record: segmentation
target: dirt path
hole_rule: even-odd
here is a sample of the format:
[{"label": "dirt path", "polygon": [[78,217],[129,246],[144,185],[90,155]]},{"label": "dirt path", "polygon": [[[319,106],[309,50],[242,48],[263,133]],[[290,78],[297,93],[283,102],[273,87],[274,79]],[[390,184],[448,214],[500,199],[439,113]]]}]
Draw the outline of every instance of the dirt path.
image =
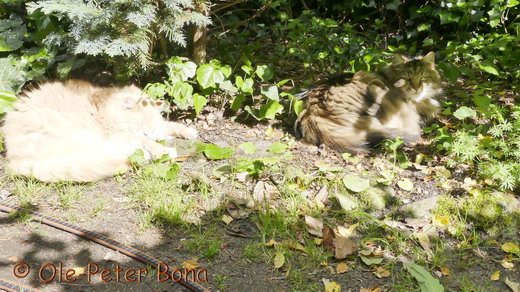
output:
[{"label": "dirt path", "polygon": [[[248,126],[232,122],[215,111],[200,118],[195,127],[201,130],[201,141],[235,149],[235,155],[228,160],[208,160],[198,154],[183,163],[182,172],[176,180],[159,186],[163,189],[175,185],[165,202],[178,196],[182,211],[179,216],[185,223],[179,225],[161,211],[152,212],[154,202],[142,198],[138,195],[154,189],[136,174],[130,173],[116,179],[110,178],[93,184],[50,185],[24,179],[9,177],[4,171],[4,160],[0,161],[2,200],[10,204],[30,203],[33,210],[102,234],[138,249],[175,267],[180,267],[186,260],[194,260],[207,270],[209,282],[204,284],[215,290],[238,291],[323,291],[323,279],[338,282],[345,291],[374,287],[386,290],[408,291],[415,286],[413,279],[404,272],[398,260],[390,260],[384,267],[392,273],[390,277],[375,277],[376,267],[365,267],[355,254],[345,259],[350,268],[347,273],[339,273],[336,269],[341,260],[334,259],[333,252],[311,246],[314,238],[306,233],[303,218],[293,223],[294,237],[306,247],[304,253],[279,246],[276,250],[265,245],[272,238],[284,238],[284,234],[271,233],[265,218],[257,215],[262,206],[255,200],[255,194],[269,194],[268,205],[291,218],[291,212],[302,212],[307,209],[290,207],[310,201],[323,186],[322,181],[328,180],[331,194],[334,182],[346,172],[359,174],[384,173],[391,164],[381,153],[372,157],[346,160],[340,154],[321,148],[302,145],[280,130],[264,125]],[[54,281],[45,285],[38,277],[38,270],[45,264],[61,264],[65,268],[82,268],[93,262],[104,268],[113,269],[118,265],[124,269],[147,269],[144,265],[109,249],[41,224],[0,214],[0,277],[45,291],[184,291],[180,286],[157,282],[153,270],[140,282],[102,282],[99,277],[93,277],[90,282],[85,279],[72,283]],[[373,197],[360,197],[359,202],[370,201],[364,211],[370,216],[383,220],[410,237],[403,237],[403,241],[411,241],[412,232],[423,231],[431,225],[431,219],[404,217],[392,222],[392,217],[403,212],[402,206],[420,202],[428,202],[446,191],[439,187],[439,179],[427,174],[418,167],[398,172],[396,179],[388,185],[376,186],[384,194]],[[471,251],[459,254],[446,238],[445,247],[435,260],[442,260],[441,266],[450,266],[452,276],[444,276],[440,281],[447,287],[458,292],[465,282],[490,288],[482,291],[507,291],[504,282],[488,282],[489,274],[497,270],[502,270],[502,277],[520,278],[518,269],[503,269],[499,261],[491,262],[490,258],[499,259],[497,249],[490,250],[485,256]],[[279,158],[276,164],[263,166],[260,174],[226,172],[241,161],[274,156]],[[332,196],[324,204],[331,219],[326,224],[343,224],[337,214],[341,209]],[[32,269],[26,279],[15,279],[12,268],[19,262],[27,262]],[[274,141],[280,141],[289,146],[290,157],[284,153],[273,155],[269,150]],[[361,230],[364,235],[356,240],[361,244],[374,236],[392,240],[388,235],[375,234],[376,230],[366,227]],[[286,264],[280,269],[274,269],[272,259],[275,252],[282,250],[286,256]],[[176,141],[181,152],[192,153],[195,146],[194,142]],[[244,142],[252,142],[258,151],[247,155],[237,147]],[[397,185],[397,180],[408,178],[414,185],[413,191],[405,191]],[[460,267],[460,259],[464,258],[471,266]],[[307,179],[311,180],[303,191],[298,188]],[[227,224],[222,221],[224,215],[231,217],[233,221]],[[303,196],[295,201],[293,195],[299,192]],[[397,256],[391,245],[386,250]],[[381,205],[376,202],[384,197]]]}]

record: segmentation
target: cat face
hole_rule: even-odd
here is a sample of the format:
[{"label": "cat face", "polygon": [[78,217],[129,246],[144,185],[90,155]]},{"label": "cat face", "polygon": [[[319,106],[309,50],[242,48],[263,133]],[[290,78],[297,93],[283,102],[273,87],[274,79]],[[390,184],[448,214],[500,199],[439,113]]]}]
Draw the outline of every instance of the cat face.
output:
[{"label": "cat face", "polygon": [[118,128],[122,128],[135,135],[145,136],[153,140],[158,140],[172,138],[168,134],[167,124],[163,118],[162,113],[166,108],[167,104],[161,100],[155,100],[151,99],[138,88],[134,86],[129,86],[120,89],[118,93],[114,95],[114,99],[117,103],[118,110],[113,111],[117,116]]},{"label": "cat face", "polygon": [[410,60],[404,58],[399,55],[395,55],[392,64],[383,70],[383,74],[388,78],[395,88],[403,92],[403,96],[407,99],[420,102],[430,99],[437,95],[441,92],[441,82],[439,72],[436,70],[434,62],[435,54],[431,52],[424,57]]}]

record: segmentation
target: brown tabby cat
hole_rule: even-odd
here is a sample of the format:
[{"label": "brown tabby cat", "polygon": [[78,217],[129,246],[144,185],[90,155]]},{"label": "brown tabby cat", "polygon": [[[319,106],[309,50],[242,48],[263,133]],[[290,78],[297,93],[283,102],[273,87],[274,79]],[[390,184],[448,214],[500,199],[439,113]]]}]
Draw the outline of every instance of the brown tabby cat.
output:
[{"label": "brown tabby cat", "polygon": [[441,79],[434,62],[435,54],[431,52],[421,58],[407,59],[395,54],[392,64],[377,72],[373,73],[360,71],[355,74],[345,74],[318,84],[313,88],[303,94],[306,99],[305,107],[299,116],[295,124],[295,132],[305,142],[316,145],[324,144],[339,151],[354,153],[366,151],[367,146],[373,146],[385,139],[400,137],[407,142],[411,142],[419,138],[421,133],[421,120],[429,118],[439,110],[440,103],[435,99],[442,92],[441,85]]},{"label": "brown tabby cat", "polygon": [[129,166],[128,157],[137,149],[143,150],[146,156],[157,158],[167,153],[172,159],[177,156],[175,148],[166,147],[153,140],[168,139],[175,136],[193,139],[197,138],[197,131],[177,123],[165,121],[161,114],[164,107],[164,101],[148,99],[142,91],[135,86],[117,87],[96,87],[87,82],[74,81],[45,83],[30,91],[24,92],[19,102],[15,103],[16,111],[8,113],[1,131],[5,137],[7,166],[15,174],[34,177],[42,181],[52,182],[59,181],[94,181],[113,175]]}]

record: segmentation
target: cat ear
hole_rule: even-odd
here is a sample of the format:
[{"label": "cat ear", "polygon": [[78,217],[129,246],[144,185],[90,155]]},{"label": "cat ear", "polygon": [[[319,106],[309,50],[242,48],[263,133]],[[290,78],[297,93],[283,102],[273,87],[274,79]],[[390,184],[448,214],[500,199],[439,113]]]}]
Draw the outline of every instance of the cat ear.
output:
[{"label": "cat ear", "polygon": [[399,54],[394,54],[394,57],[392,61],[392,65],[396,65],[400,64],[405,63],[405,59]]},{"label": "cat ear", "polygon": [[424,62],[432,64],[435,62],[435,53],[432,51],[430,52],[425,56],[422,59]]}]

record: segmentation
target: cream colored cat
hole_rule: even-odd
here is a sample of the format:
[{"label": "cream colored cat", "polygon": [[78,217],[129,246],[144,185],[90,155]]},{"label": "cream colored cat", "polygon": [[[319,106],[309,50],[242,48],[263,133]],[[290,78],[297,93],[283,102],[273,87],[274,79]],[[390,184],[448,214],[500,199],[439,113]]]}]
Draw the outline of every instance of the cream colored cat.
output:
[{"label": "cream colored cat", "polygon": [[176,149],[161,145],[153,140],[168,139],[176,136],[195,140],[198,131],[178,123],[168,122],[163,119],[161,112],[164,108],[164,102],[148,99],[140,89],[134,86],[104,88],[95,86],[83,81],[48,82],[37,88],[23,94],[20,101],[15,104],[16,110],[7,114],[2,130],[7,151],[8,168],[16,174],[34,177],[45,182],[68,181],[93,181],[111,176],[129,166],[128,157],[138,149],[142,149],[148,157],[157,158],[167,153],[172,159],[177,156]]}]

